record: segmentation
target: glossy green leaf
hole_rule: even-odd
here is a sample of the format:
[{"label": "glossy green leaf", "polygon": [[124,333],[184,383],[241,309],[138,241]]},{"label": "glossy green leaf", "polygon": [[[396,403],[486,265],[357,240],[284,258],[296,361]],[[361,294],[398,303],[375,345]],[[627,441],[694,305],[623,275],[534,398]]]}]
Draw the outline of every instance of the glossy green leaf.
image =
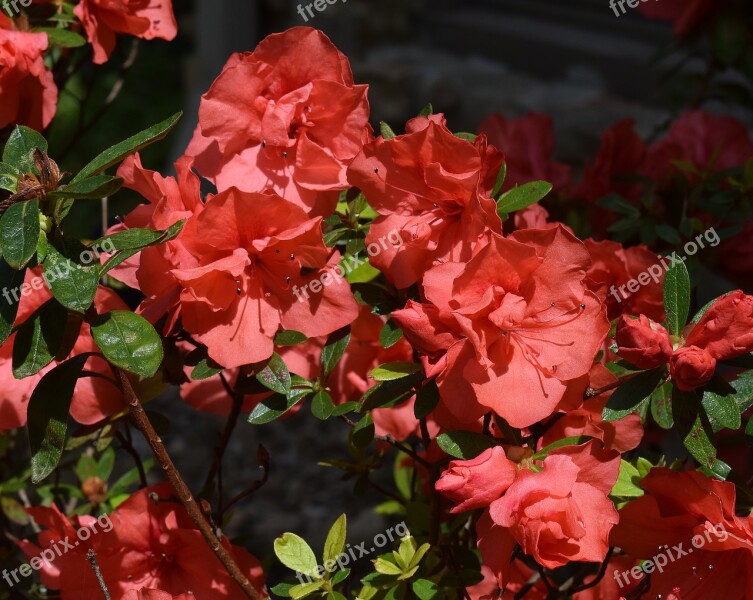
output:
[{"label": "glossy green leaf", "polygon": [[370,414],[366,414],[357,422],[351,433],[351,440],[354,446],[361,449],[366,448],[374,438],[375,430],[373,419]]},{"label": "glossy green leaf", "polygon": [[21,297],[20,290],[25,278],[26,269],[17,270],[9,266],[4,259],[0,258],[0,282],[2,282],[3,288],[0,292],[0,344],[4,343],[10,335],[16,318]]},{"label": "glossy green leaf", "polygon": [[2,250],[2,255],[8,265],[16,269],[26,266],[35,254],[41,230],[40,219],[39,203],[37,199],[30,201],[13,203],[0,217],[0,246]]},{"label": "glossy green leaf", "polygon": [[4,163],[0,163],[0,188],[14,193],[17,191],[18,184],[18,180],[21,174],[14,166]]},{"label": "glossy green leaf", "polygon": [[269,423],[281,417],[302,400],[311,393],[311,389],[297,389],[293,388],[288,396],[275,394],[270,397],[263,400],[253,409],[248,419],[249,422],[255,425],[261,425]]},{"label": "glossy green leaf", "polygon": [[407,400],[413,395],[415,387],[423,380],[424,376],[422,372],[407,375],[397,379],[380,382],[366,391],[360,401],[360,411],[371,410],[377,408],[386,408],[395,406]]},{"label": "glossy green leaf", "polygon": [[617,388],[607,402],[602,414],[603,421],[616,421],[634,412],[641,412],[641,404],[646,403],[663,377],[661,368],[640,373]]},{"label": "glossy green leaf", "polygon": [[210,358],[206,357],[201,359],[191,372],[191,379],[194,381],[200,381],[208,379],[217,375],[225,369]]},{"label": "glossy green leaf", "polygon": [[87,199],[92,199],[97,200],[115,194],[122,186],[123,182],[122,178],[103,175],[99,175],[72,183],[69,185],[58,189],[48,194],[48,197],[52,199],[69,199],[73,200],[78,199],[82,200]]},{"label": "glossy green leaf", "polygon": [[689,274],[684,262],[680,261],[670,267],[665,276],[664,285],[664,300],[670,332],[674,335],[680,336],[687,322],[689,316],[691,287]]},{"label": "glossy green leaf", "polygon": [[317,418],[321,420],[328,420],[332,415],[335,407],[333,401],[329,393],[323,390],[322,390],[314,394],[311,403],[312,414]]},{"label": "glossy green leaf", "polygon": [[80,35],[72,31],[62,28],[44,27],[34,28],[34,33],[43,33],[47,34],[50,45],[55,45],[66,48],[74,48],[86,45],[86,39]]},{"label": "glossy green leaf", "polygon": [[494,439],[479,433],[459,430],[446,433],[440,434],[436,440],[441,449],[446,453],[453,457],[466,460],[474,458],[485,451],[497,445]]},{"label": "glossy green leaf", "polygon": [[500,198],[498,202],[498,212],[501,216],[505,216],[513,212],[521,210],[538,202],[548,195],[553,188],[552,184],[544,181],[534,181],[523,185],[515,187],[504,193]]},{"label": "glossy green leaf", "polygon": [[300,332],[291,330],[282,330],[277,332],[274,341],[275,346],[284,347],[297,345],[305,342],[309,339],[306,335]]},{"label": "glossy green leaf", "polygon": [[48,149],[48,144],[44,137],[36,131],[26,126],[17,126],[11,133],[3,152],[2,161],[16,168],[23,173],[34,173],[36,170],[34,159],[34,152],[38,149],[46,153]]},{"label": "glossy green leaf", "polygon": [[350,341],[350,327],[340,330],[330,335],[323,349],[321,357],[321,364],[324,377],[326,377],[332,372],[344,353]]},{"label": "glossy green leaf", "polygon": [[[75,256],[73,260],[62,255],[51,243],[47,248],[47,255],[44,262],[44,272],[49,286],[56,299],[64,306],[74,311],[85,312],[92,304],[99,286],[98,261],[95,255],[81,246],[70,244],[71,249],[68,253]],[[91,258],[88,264],[83,264],[82,258],[86,250]]]},{"label": "glossy green leaf", "polygon": [[164,138],[175,126],[182,115],[182,111],[163,121],[119,143],[105,151],[87,165],[73,178],[72,182],[79,182],[101,173],[133,154],[151,144]]},{"label": "glossy green leaf", "polygon": [[426,382],[418,392],[414,406],[414,415],[416,419],[421,419],[426,417],[435,410],[440,401],[440,394],[435,380],[431,380]]},{"label": "glossy green leaf", "polygon": [[267,388],[280,394],[285,395],[289,394],[291,390],[291,376],[287,366],[284,361],[276,352],[271,357],[264,368],[256,374],[256,379]]},{"label": "glossy green leaf", "polygon": [[399,342],[399,340],[403,338],[403,332],[395,322],[390,318],[385,324],[380,332],[379,337],[380,344],[386,349],[390,348]]},{"label": "glossy green leaf", "polygon": [[31,453],[31,470],[32,482],[36,484],[43,480],[57,467],[63,452],[67,430],[68,414],[76,383],[90,354],[77,356],[46,373],[36,387],[29,401],[28,410],[28,430]]},{"label": "glossy green leaf", "polygon": [[542,460],[548,456],[553,450],[569,446],[578,446],[586,443],[594,438],[587,436],[571,436],[555,442],[543,448],[534,454],[532,458],[534,460]]},{"label": "glossy green leaf", "polygon": [[67,310],[54,300],[50,300],[42,306],[18,328],[17,334],[13,345],[12,356],[13,375],[17,379],[21,379],[35,375],[53,361],[63,341],[67,316]]},{"label": "glossy green leaf", "polygon": [[91,325],[92,334],[95,341],[107,359],[114,365],[124,370],[146,378],[151,377],[156,374],[161,365],[164,353],[161,339],[151,324],[142,317],[132,312],[118,310],[99,316]]},{"label": "glossy green leaf", "polygon": [[735,430],[739,429],[742,424],[741,411],[735,400],[736,391],[734,387],[725,381],[720,377],[716,377],[703,392],[701,403],[708,417],[714,431],[724,428]]}]

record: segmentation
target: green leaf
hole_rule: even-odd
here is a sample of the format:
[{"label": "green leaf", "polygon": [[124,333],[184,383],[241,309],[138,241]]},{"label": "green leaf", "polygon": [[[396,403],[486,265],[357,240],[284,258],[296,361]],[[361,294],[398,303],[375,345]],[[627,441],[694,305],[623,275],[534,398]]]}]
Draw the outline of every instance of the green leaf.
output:
[{"label": "green leaf", "polygon": [[115,233],[99,239],[92,243],[93,246],[105,243],[108,239],[114,250],[123,250],[142,249],[157,243],[164,237],[166,232],[147,229],[134,228]]},{"label": "green leaf", "polygon": [[34,33],[46,33],[49,40],[50,45],[55,45],[66,48],[72,48],[84,46],[87,40],[80,35],[69,30],[61,28],[44,27],[34,28]]},{"label": "green leaf", "polygon": [[323,557],[323,565],[330,561],[335,561],[339,555],[343,552],[346,544],[347,522],[346,514],[342,514],[335,522],[329,530],[324,546]]},{"label": "green leaf", "polygon": [[379,343],[386,349],[390,348],[399,342],[399,340],[403,338],[403,332],[395,322],[390,318],[385,324],[379,334]]},{"label": "green leaf", "polygon": [[573,437],[568,437],[553,443],[543,448],[532,456],[532,460],[542,460],[548,456],[552,451],[562,447],[573,446],[578,446],[586,443],[594,438],[587,436],[571,436]]},{"label": "green leaf", "polygon": [[255,425],[262,425],[272,422],[282,416],[312,392],[310,389],[292,389],[288,396],[277,394],[263,400],[253,409],[248,419],[249,422]]},{"label": "green leaf", "polygon": [[750,418],[748,422],[745,430],[745,434],[749,437],[753,437],[753,418]]},{"label": "green leaf", "polygon": [[672,397],[673,385],[670,381],[655,390],[651,397],[651,403],[650,408],[652,416],[656,423],[662,428],[666,430],[672,429],[674,422],[672,411]]},{"label": "green leaf", "polygon": [[395,132],[392,129],[386,122],[382,121],[380,124],[380,130],[382,137],[386,140],[390,140],[395,138],[396,136]]},{"label": "green leaf", "polygon": [[62,255],[51,243],[47,248],[47,255],[44,262],[45,277],[54,296],[62,305],[71,310],[83,313],[91,306],[99,286],[98,261],[88,265],[82,264],[81,258],[86,250],[83,246],[76,247],[68,254],[74,254],[78,253],[77,260],[72,260]]},{"label": "green leaf", "polygon": [[628,200],[617,194],[611,194],[597,201],[597,205],[617,213],[627,215],[632,218],[636,218],[640,217],[640,210]]},{"label": "green leaf", "polygon": [[92,199],[97,200],[115,194],[122,186],[123,182],[122,178],[103,175],[99,175],[72,183],[66,186],[49,193],[48,197],[52,199]]},{"label": "green leaf", "polygon": [[332,415],[335,407],[333,400],[328,392],[322,390],[313,395],[311,406],[312,414],[317,418],[321,420],[328,420]]},{"label": "green leaf", "polygon": [[290,597],[296,600],[306,597],[315,592],[324,586],[324,580],[312,581],[314,582],[300,584],[293,587],[289,590]]},{"label": "green leaf", "polygon": [[423,380],[424,376],[422,372],[407,375],[398,379],[381,382],[366,391],[360,401],[360,410],[362,411],[395,406],[407,400],[413,395],[415,386]]},{"label": "green leaf", "polygon": [[366,414],[357,422],[351,433],[351,441],[356,448],[366,448],[374,438],[375,430],[373,419],[370,414]]},{"label": "green leaf", "polygon": [[309,339],[306,335],[300,332],[291,330],[282,330],[277,332],[274,341],[275,346],[281,347],[294,346],[305,342]]},{"label": "green leaf", "polygon": [[416,401],[414,405],[414,416],[419,420],[426,417],[435,410],[440,400],[440,395],[435,379],[425,383],[417,394]]},{"label": "green leaf", "polygon": [[21,174],[14,166],[4,163],[0,163],[0,189],[4,189],[13,193],[17,192],[18,180]]},{"label": "green leaf", "polygon": [[283,565],[301,574],[320,579],[317,573],[318,564],[314,553],[305,540],[295,534],[288,532],[277,538],[274,543],[274,553]]},{"label": "green leaf", "polygon": [[644,490],[640,488],[639,484],[641,479],[641,475],[638,469],[629,462],[622,460],[620,466],[618,478],[609,495],[618,498],[637,498],[644,495]]},{"label": "green leaf", "polygon": [[736,389],[717,375],[703,392],[701,403],[708,417],[713,430],[716,431],[725,428],[736,430],[740,428],[742,423],[741,412],[735,400]]},{"label": "green leaf", "polygon": [[713,469],[716,459],[716,449],[711,439],[712,435],[711,428],[695,392],[682,392],[675,387],[673,395],[673,413],[676,426],[685,446],[692,456],[699,462],[701,466],[709,469]]},{"label": "green leaf", "polygon": [[648,400],[663,377],[663,369],[654,369],[654,370],[642,372],[617,388],[607,402],[602,414],[602,420],[607,421],[616,421],[634,412],[640,412],[640,405]]},{"label": "green leaf", "polygon": [[36,484],[42,481],[57,467],[63,452],[67,430],[68,414],[76,383],[90,354],[82,354],[56,367],[43,376],[31,396],[28,407],[28,431],[31,453],[31,472],[32,482]]},{"label": "green leaf", "polygon": [[377,572],[384,575],[392,576],[401,575],[402,571],[399,566],[394,563],[389,561],[382,558],[377,558],[374,562],[374,567]]},{"label": "green leaf", "polygon": [[664,283],[664,300],[670,332],[676,336],[681,336],[688,319],[690,304],[690,292],[691,290],[689,274],[685,263],[681,261],[673,265],[666,273]]},{"label": "green leaf", "polygon": [[488,449],[497,445],[494,439],[478,433],[459,430],[451,432],[440,434],[436,440],[441,449],[446,453],[456,458],[469,460],[476,457]]},{"label": "green leaf", "polygon": [[4,343],[10,335],[16,318],[21,296],[20,289],[25,277],[26,269],[16,270],[9,266],[4,259],[0,258],[0,281],[3,285],[2,294],[2,298],[0,298],[0,344]]},{"label": "green leaf", "polygon": [[49,300],[19,327],[13,346],[12,355],[13,374],[16,379],[21,379],[35,375],[53,361],[62,343],[67,317],[67,313],[64,307],[54,300]]},{"label": "green leaf", "polygon": [[174,127],[182,115],[181,111],[166,120],[151,127],[106,150],[87,165],[72,179],[73,184],[103,172],[133,154],[151,144],[164,138]]},{"label": "green leaf", "polygon": [[325,378],[332,372],[344,353],[350,341],[350,328],[346,327],[330,335],[322,351],[321,359],[322,373]]},{"label": "green leaf", "polygon": [[39,203],[37,199],[30,201],[13,203],[0,217],[0,245],[3,257],[10,266],[16,269],[26,266],[35,254],[41,230],[40,219]]},{"label": "green leaf", "polygon": [[280,394],[287,395],[291,392],[291,376],[287,366],[282,358],[276,353],[274,353],[263,370],[256,373],[256,379],[267,388]]},{"label": "green leaf", "polygon": [[142,317],[132,312],[117,310],[100,316],[95,319],[91,326],[93,338],[107,359],[114,365],[124,370],[146,378],[152,377],[159,370],[164,354],[162,341],[152,325]]},{"label": "green leaf", "polygon": [[507,175],[507,162],[505,161],[502,165],[499,172],[491,197],[496,199],[500,192],[506,179]]},{"label": "green leaf", "polygon": [[432,115],[434,110],[432,105],[433,104],[429,103],[423,107],[418,116],[421,117],[428,117]]},{"label": "green leaf", "polygon": [[714,21],[711,34],[711,41],[715,57],[724,65],[728,67],[733,65],[739,61],[743,56],[748,47],[749,33],[745,20],[738,18],[734,15],[730,14],[723,14]]},{"label": "green leaf", "polygon": [[412,590],[420,600],[435,600],[444,597],[442,590],[436,583],[425,579],[418,579],[412,583]]},{"label": "green leaf", "polygon": [[375,368],[369,373],[369,377],[379,382],[397,380],[422,371],[422,366],[415,363],[398,361],[398,362],[385,363]]},{"label": "green leaf", "polygon": [[274,595],[286,598],[290,598],[290,590],[297,584],[287,583],[280,583],[270,588],[270,590]]},{"label": "green leaf", "polygon": [[498,204],[498,212],[502,217],[516,211],[521,210],[538,202],[551,192],[553,188],[552,184],[544,181],[535,181],[519,186],[515,187],[503,194],[500,198]]},{"label": "green leaf", "polygon": [[208,379],[217,375],[225,369],[210,358],[206,357],[201,359],[191,372],[191,379],[194,381],[200,381]]},{"label": "green leaf", "polygon": [[16,168],[23,173],[35,173],[36,169],[34,159],[34,153],[37,148],[46,153],[48,149],[48,144],[44,137],[34,130],[24,126],[17,126],[12,132],[5,146],[3,153],[2,161]]}]

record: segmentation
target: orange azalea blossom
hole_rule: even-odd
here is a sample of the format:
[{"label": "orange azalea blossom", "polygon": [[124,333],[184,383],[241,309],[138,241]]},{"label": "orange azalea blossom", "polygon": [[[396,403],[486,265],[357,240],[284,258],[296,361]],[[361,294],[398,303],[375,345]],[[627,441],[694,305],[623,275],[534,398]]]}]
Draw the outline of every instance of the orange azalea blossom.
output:
[{"label": "orange azalea blossom", "polygon": [[405,309],[393,313],[393,318],[406,333],[406,338],[421,352],[427,376],[436,376],[443,405],[461,424],[473,423],[490,409],[518,428],[527,427],[553,414],[566,393],[568,381],[587,374],[609,329],[605,308],[593,292],[586,289],[585,278],[590,262],[586,247],[562,226],[555,226],[548,229],[519,231],[507,238],[492,234],[488,244],[466,263],[447,263],[426,272],[423,285],[424,303],[409,302]]},{"label": "orange azalea blossom", "polygon": [[[64,361],[54,361],[35,375],[18,380],[13,376],[12,355],[17,333],[13,333],[0,348],[0,430],[10,430],[26,425],[28,403],[34,390],[44,375]],[[124,407],[121,393],[113,383],[101,377],[84,377],[77,380],[70,410],[71,416],[81,424],[92,425],[117,412]],[[40,307],[53,297],[48,287],[33,290],[32,296],[22,296],[15,325],[23,323]],[[101,287],[96,294],[94,305],[100,313],[116,310],[127,310],[125,303],[111,290]],[[89,325],[82,324],[79,336],[69,357],[91,352],[100,352],[92,337]],[[93,356],[86,361],[85,369],[102,375],[112,375],[107,363],[103,358]],[[41,276],[41,269],[28,270],[24,282],[31,287],[31,281]]]},{"label": "orange azalea blossom", "polygon": [[211,198],[198,216],[188,221],[181,235],[182,246],[189,255],[170,271],[181,287],[179,300],[183,325],[199,342],[207,346],[210,357],[223,366],[231,368],[266,360],[273,354],[273,338],[279,329],[299,331],[311,337],[327,335],[351,323],[357,316],[358,306],[346,281],[333,277],[320,294],[297,298],[294,292],[336,265],[340,256],[326,248],[322,237],[321,218],[309,218],[301,208],[273,194],[245,193],[232,188]]},{"label": "orange azalea blossom", "polygon": [[[620,510],[620,523],[612,532],[610,542],[637,559],[652,559],[662,553],[665,559],[654,560],[655,564],[666,563],[661,571],[657,568],[651,574],[651,586],[646,597],[659,597],[674,600],[707,600],[713,598],[724,598],[728,600],[753,600],[753,518],[735,516],[735,484],[709,478],[698,472],[675,472],[665,468],[654,468],[641,482],[645,495],[631,502]],[[619,571],[613,574],[617,581],[626,581]],[[635,579],[628,574],[628,581]]]},{"label": "orange azalea blossom", "polygon": [[607,554],[609,533],[618,520],[618,513],[608,496],[618,476],[620,461],[620,453],[601,449],[599,442],[592,441],[581,446],[556,449],[545,458],[540,473],[526,468],[518,470],[514,481],[499,499],[493,501],[477,524],[478,544],[484,563],[496,573],[500,587],[504,588],[511,578],[510,559],[516,543],[540,564],[548,568],[556,568],[576,561],[601,562]]},{"label": "orange azalea blossom", "polygon": [[[40,572],[42,581],[48,588],[60,590],[62,600],[99,597],[102,593],[91,569],[81,567],[87,564],[85,556],[88,549],[95,550],[100,568],[114,600],[132,599],[130,592],[144,588],[155,588],[183,598],[241,600],[246,597],[208,546],[184,509],[176,500],[171,485],[164,483],[137,491],[108,516],[113,525],[110,531],[100,530],[51,562],[45,562]],[[68,519],[54,506],[26,509],[39,526],[44,528],[36,544],[28,541],[19,542],[28,557],[38,556],[42,550],[67,537],[69,541],[80,539],[76,533],[77,528],[91,526],[97,519],[87,515]],[[219,540],[231,553],[243,572],[260,591],[265,585],[260,563],[243,548],[231,545],[225,536]],[[147,600],[162,600],[158,595],[155,599],[146,594]]]},{"label": "orange azalea blossom", "polygon": [[407,123],[407,134],[388,140],[381,138],[365,146],[348,171],[349,182],[363,191],[369,203],[381,216],[374,220],[366,240],[367,244],[388,238],[391,232],[399,231],[403,241],[370,258],[371,263],[383,272],[400,289],[416,283],[431,266],[445,261],[468,261],[481,243],[483,235],[490,230],[501,233],[501,222],[496,210],[496,203],[490,197],[505,156],[488,144],[483,134],[472,144],[453,135],[445,125],[442,115],[433,115],[429,118],[418,118]]},{"label": "orange azalea blossom", "polygon": [[355,85],[348,60],[321,31],[306,27],[298,27],[266,37],[252,53],[234,54],[202,100],[199,116],[199,124],[187,154],[195,157],[198,170],[223,190],[233,186],[248,192],[271,190],[316,216],[329,216],[335,209],[339,191],[349,188],[345,170],[367,140],[372,139],[366,85]]},{"label": "orange azalea blossom", "polygon": [[82,23],[89,41],[93,45],[95,65],[105,63],[115,48],[118,34],[127,34],[149,40],[157,38],[170,41],[177,36],[177,25],[172,6],[172,0],[82,0],[74,7],[74,13]]},{"label": "orange azalea blossom", "polygon": [[145,588],[137,591],[135,590],[128,591],[122,600],[196,600],[196,597],[192,594],[181,594],[177,596],[173,596],[172,594],[159,590]]},{"label": "orange azalea blossom", "polygon": [[0,129],[12,124],[25,125],[40,131],[48,126],[56,113],[58,96],[58,90],[51,72],[45,67],[44,54],[48,47],[48,39],[46,33],[32,33],[12,30],[13,22],[0,12],[0,95],[2,99],[0,106]]}]

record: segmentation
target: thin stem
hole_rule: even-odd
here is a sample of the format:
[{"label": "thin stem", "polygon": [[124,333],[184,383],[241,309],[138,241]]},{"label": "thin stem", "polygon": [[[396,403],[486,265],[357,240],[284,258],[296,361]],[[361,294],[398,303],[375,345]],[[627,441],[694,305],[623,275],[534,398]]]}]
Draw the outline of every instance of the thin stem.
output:
[{"label": "thin stem", "polygon": [[191,492],[178,471],[143,408],[126,374],[119,369],[113,368],[120,383],[132,419],[137,427],[145,437],[151,448],[158,463],[172,485],[181,503],[204,538],[207,544],[248,598],[255,600],[262,600],[262,596],[253,586],[247,577],[241,570],[228,550],[217,537],[210,524],[202,513]]},{"label": "thin stem", "polygon": [[[568,592],[572,594],[597,586],[601,582],[605,575],[610,561],[614,552],[614,547],[610,547],[606,556],[595,578],[590,582],[586,584],[585,583]],[[563,591],[562,586],[559,590]]]},{"label": "thin stem", "polygon": [[119,431],[116,431],[116,437],[120,442],[123,449],[130,454],[134,461],[137,471],[138,471],[142,489],[148,487],[148,483],[144,467],[141,458],[136,450],[133,446],[129,428],[127,423],[125,423],[126,435]]},{"label": "thin stem", "polygon": [[96,557],[96,553],[93,549],[89,549],[86,554],[86,557],[89,562],[101,589],[105,600],[111,600],[111,596],[108,589],[102,573],[98,564]]}]

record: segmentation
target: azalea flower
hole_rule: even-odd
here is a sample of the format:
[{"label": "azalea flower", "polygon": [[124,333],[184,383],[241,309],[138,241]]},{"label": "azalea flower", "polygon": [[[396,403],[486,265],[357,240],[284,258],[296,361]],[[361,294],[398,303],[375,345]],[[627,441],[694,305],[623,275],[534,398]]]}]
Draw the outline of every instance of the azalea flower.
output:
[{"label": "azalea flower", "polygon": [[[753,596],[753,518],[735,516],[735,487],[733,483],[711,479],[698,472],[676,472],[666,468],[655,468],[639,483],[645,494],[620,509],[620,523],[612,532],[609,541],[636,559],[652,559],[655,564],[667,563],[651,573],[650,590],[645,593],[651,597],[674,598],[678,600],[705,600],[709,598],[725,598],[729,600],[750,600]],[[624,581],[626,577],[623,573],[619,581]]]},{"label": "azalea flower", "polygon": [[303,208],[313,216],[328,216],[334,211],[339,191],[349,188],[346,176],[347,167],[371,135],[366,85],[355,85],[348,60],[321,31],[306,27],[298,27],[266,37],[252,53],[234,54],[201,102],[198,127],[186,154],[196,157],[197,169],[221,190],[234,187],[247,192],[272,191]]},{"label": "azalea flower", "polygon": [[102,64],[106,62],[115,48],[118,34],[126,34],[149,40],[158,38],[169,41],[177,36],[177,25],[172,7],[172,0],[81,0],[74,8],[74,14],[82,23],[88,39],[94,50],[94,64]]},{"label": "azalea flower", "polygon": [[460,423],[473,423],[490,408],[514,427],[527,427],[553,414],[566,392],[568,381],[583,376],[588,372],[609,328],[603,304],[586,286],[585,277],[589,264],[588,253],[583,244],[560,225],[546,230],[522,230],[506,238],[496,235],[467,263],[453,262],[438,266],[426,273],[423,286],[424,303],[409,302],[405,309],[393,313],[393,318],[404,330],[408,339],[421,353],[427,375],[436,376],[443,404]]},{"label": "azalea flower", "polygon": [[501,222],[496,210],[496,203],[489,197],[505,157],[486,142],[485,136],[479,136],[473,144],[454,136],[444,124],[440,114],[427,118],[415,119],[408,124],[408,133],[389,140],[381,138],[365,146],[348,170],[348,178],[351,184],[362,190],[371,206],[381,215],[373,222],[366,240],[367,244],[383,239],[392,239],[392,232],[399,232],[400,242],[389,245],[383,252],[371,257],[371,263],[383,272],[398,288],[405,288],[417,282],[431,266],[443,262],[469,260],[489,229],[501,233]]},{"label": "azalea flower", "polygon": [[[182,506],[174,500],[174,492],[169,484],[162,484],[137,491],[108,516],[113,525],[110,531],[96,529],[96,518],[86,515],[67,519],[55,506],[28,508],[28,512],[43,529],[36,544],[25,540],[19,544],[28,557],[39,556],[43,550],[64,539],[73,540],[81,539],[76,532],[81,526],[96,530],[90,537],[49,562],[45,562],[40,570],[42,582],[51,589],[60,590],[62,600],[100,597],[100,587],[86,560],[87,549],[96,551],[97,561],[114,600],[136,599],[163,600],[156,592],[145,592],[142,588],[151,588],[175,595],[181,600],[192,598],[221,598],[225,600],[241,600],[246,597],[208,546]],[[258,590],[262,590],[264,583],[260,563],[244,549],[233,545],[223,536],[219,540],[233,556],[237,564]]]},{"label": "azalea flower", "polygon": [[48,47],[48,38],[46,33],[34,33],[12,30],[12,22],[0,12],[0,95],[2,99],[0,106],[0,129],[12,124],[24,125],[40,131],[48,126],[56,113],[58,96],[58,90],[51,72],[45,67],[44,54]]}]

